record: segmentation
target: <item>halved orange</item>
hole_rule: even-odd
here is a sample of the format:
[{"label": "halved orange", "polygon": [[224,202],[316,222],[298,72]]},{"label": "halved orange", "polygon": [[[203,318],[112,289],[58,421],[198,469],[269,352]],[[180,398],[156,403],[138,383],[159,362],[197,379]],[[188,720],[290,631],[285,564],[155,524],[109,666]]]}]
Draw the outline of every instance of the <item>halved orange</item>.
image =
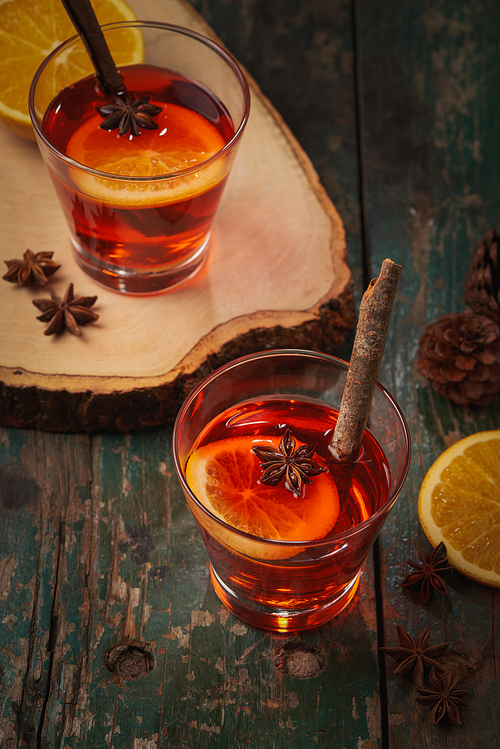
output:
[{"label": "halved orange", "polygon": [[[0,122],[21,136],[34,141],[34,135],[28,111],[28,94],[30,85],[36,71],[47,55],[63,42],[77,33],[60,0],[4,0],[0,6]],[[94,71],[87,53],[83,50],[78,54],[68,55],[61,66],[57,77],[49,82],[51,89],[45,96],[48,104],[58,91],[70,82]],[[139,29],[128,29],[119,31],[110,46],[115,61],[118,65],[138,63],[143,60],[143,39]],[[92,0],[92,5],[100,24],[138,19],[132,9],[122,0]]]},{"label": "halved orange", "polygon": [[[96,170],[123,177],[156,177],[189,169],[209,159],[224,147],[225,141],[217,129],[200,114],[175,104],[162,104],[162,112],[154,117],[159,130],[141,130],[139,137],[133,137],[128,134],[119,136],[117,130],[107,131],[99,128],[104,119],[98,114],[85,122],[71,137],[66,148],[66,154],[78,162]],[[101,178],[89,173],[79,172],[72,173],[73,178],[84,193],[107,204],[132,206],[137,205],[165,205],[196,196],[218,182],[224,175],[224,160],[182,177],[166,180],[134,182]]]},{"label": "halved orange", "polygon": [[465,575],[477,581],[493,587],[500,587],[500,430],[492,430],[473,434],[457,442],[442,453],[430,468],[425,477],[419,494],[418,507],[420,522],[429,540],[435,548],[442,540],[446,546],[450,564]]},{"label": "halved orange", "polygon": [[[339,513],[339,498],[335,482],[329,471],[314,476],[312,484],[306,484],[303,496],[297,496],[285,488],[284,482],[275,487],[259,482],[263,472],[260,461],[252,451],[253,446],[279,447],[280,438],[247,436],[221,440],[198,448],[189,457],[186,468],[186,480],[193,493],[203,506],[219,519],[236,529],[253,535],[260,539],[301,542],[324,538],[334,526]],[[220,540],[238,551],[258,558],[277,559],[293,556],[301,551],[297,547],[275,546],[252,541],[220,529],[215,529]],[[321,459],[315,456],[318,463],[322,463]],[[214,533],[214,524],[209,531]],[[297,447],[303,445],[297,440]]]}]

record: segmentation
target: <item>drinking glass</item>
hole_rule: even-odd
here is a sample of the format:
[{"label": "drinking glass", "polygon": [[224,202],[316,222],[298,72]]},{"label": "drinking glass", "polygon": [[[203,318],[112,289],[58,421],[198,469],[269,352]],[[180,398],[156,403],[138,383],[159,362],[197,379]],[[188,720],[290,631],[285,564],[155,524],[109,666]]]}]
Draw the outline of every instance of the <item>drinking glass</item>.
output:
[{"label": "drinking glass", "polygon": [[[29,108],[38,145],[53,182],[66,219],[76,260],[87,274],[106,287],[128,294],[149,294],[171,289],[196,274],[207,260],[212,223],[249,116],[250,96],[247,81],[235,60],[214,41],[188,29],[163,23],[136,21],[103,25],[103,32],[128,91],[138,97],[152,93],[151,103],[161,105],[160,128],[141,131],[139,136],[117,135],[118,130],[104,131],[93,119],[103,122],[95,107],[110,103],[97,87],[91,64],[78,35],[63,43],[48,56],[34,76],[29,95]],[[159,161],[154,148],[168,141],[168,162]],[[185,131],[195,135],[195,146],[184,138]]]},{"label": "drinking glass", "polygon": [[[249,355],[229,363],[208,376],[192,391],[181,408],[174,427],[173,453],[176,472],[208,553],[211,578],[217,595],[228,608],[244,621],[260,628],[282,632],[304,630],[320,625],[336,615],[352,600],[358,586],[362,565],[406,480],[411,458],[410,435],[404,416],[394,399],[381,384],[377,384],[366,430],[373,454],[363,448],[352,475],[362,475],[361,482],[352,495],[350,485],[344,497],[345,475],[341,472],[336,479],[340,497],[340,511],[346,519],[343,530],[337,531],[337,525],[321,539],[289,541],[261,538],[233,527],[211,511],[191,489],[186,478],[186,467],[193,450],[206,441],[207,425],[219,422],[218,439],[232,437],[245,422],[247,433],[283,432],[285,425],[292,428],[309,420],[313,426],[318,414],[329,413],[329,428],[320,427],[327,445],[331,436],[343,393],[348,365],[340,359],[319,353],[297,350],[274,350]],[[269,405],[279,399],[281,408],[272,412]],[[306,411],[298,417],[297,400]],[[386,491],[380,494],[380,487],[386,485]]]}]

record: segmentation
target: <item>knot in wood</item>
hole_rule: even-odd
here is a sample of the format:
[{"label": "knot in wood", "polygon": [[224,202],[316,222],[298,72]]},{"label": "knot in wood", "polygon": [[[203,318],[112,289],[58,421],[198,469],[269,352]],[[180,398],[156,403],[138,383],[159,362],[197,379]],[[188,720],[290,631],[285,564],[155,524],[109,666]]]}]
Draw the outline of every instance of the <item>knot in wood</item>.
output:
[{"label": "knot in wood", "polygon": [[154,666],[154,659],[151,653],[143,647],[127,644],[122,644],[114,647],[105,654],[105,664],[109,671],[121,679],[126,680],[130,680],[139,678],[150,672]]},{"label": "knot in wood", "polygon": [[319,649],[301,642],[294,642],[286,645],[280,650],[276,657],[274,664],[279,670],[290,677],[299,679],[310,678],[316,676],[320,673],[324,666],[325,659]]}]

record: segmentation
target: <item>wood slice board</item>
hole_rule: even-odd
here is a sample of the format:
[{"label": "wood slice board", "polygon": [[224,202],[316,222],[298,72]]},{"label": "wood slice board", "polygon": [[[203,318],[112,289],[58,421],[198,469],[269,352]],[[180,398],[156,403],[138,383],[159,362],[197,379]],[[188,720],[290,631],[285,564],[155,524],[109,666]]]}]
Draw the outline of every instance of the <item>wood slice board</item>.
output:
[{"label": "wood slice board", "polygon": [[[5,426],[33,427],[48,431],[132,430],[172,422],[186,394],[200,378],[216,367],[240,355],[264,349],[286,347],[316,349],[331,352],[341,346],[347,332],[356,324],[343,225],[308,159],[279,116],[251,79],[252,113],[215,222],[210,260],[203,275],[174,291],[159,296],[129,297],[98,287],[75,265],[64,218],[36,144],[21,140],[6,130],[0,129],[0,202],[4,229],[0,241],[0,260],[21,257],[27,247],[34,252],[51,250],[61,267],[49,283],[61,296],[72,281],[77,295],[99,295],[94,308],[100,317],[96,324],[85,326],[80,339],[66,332],[60,336],[45,336],[32,299],[50,296],[47,287],[23,287],[0,281],[0,423]],[[189,27],[216,38],[205,22],[185,0],[130,0],[139,18],[151,18]]]}]

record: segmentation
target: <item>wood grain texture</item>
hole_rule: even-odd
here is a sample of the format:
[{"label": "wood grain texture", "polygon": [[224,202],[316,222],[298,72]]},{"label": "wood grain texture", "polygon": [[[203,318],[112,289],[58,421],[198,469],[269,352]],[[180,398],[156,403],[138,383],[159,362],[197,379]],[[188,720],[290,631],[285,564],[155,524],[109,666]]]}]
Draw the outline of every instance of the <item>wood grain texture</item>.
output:
[{"label": "wood grain texture", "polygon": [[[173,475],[168,428],[129,435],[54,435],[19,429],[0,429],[1,506],[0,545],[0,747],[98,747],[121,749],[225,749],[229,746],[268,749],[315,747],[326,749],[493,749],[499,746],[499,593],[451,573],[447,599],[436,594],[425,608],[400,588],[417,541],[426,546],[418,521],[416,500],[425,471],[444,448],[473,431],[499,426],[499,398],[486,408],[465,410],[436,395],[414,372],[415,349],[426,324],[444,313],[463,309],[463,275],[478,238],[498,221],[498,136],[498,9],[493,0],[398,4],[390,0],[329,1],[281,0],[235,2],[196,0],[196,5],[227,45],[255,76],[310,155],[345,223],[350,264],[360,282],[362,237],[369,278],[376,276],[382,259],[388,255],[404,266],[380,377],[404,409],[412,432],[414,455],[410,477],[383,530],[375,559],[368,559],[357,598],[347,612],[328,625],[299,639],[324,658],[322,671],[308,679],[294,679],[278,668],[284,652],[293,653],[293,638],[272,636],[242,625],[219,605],[209,584],[206,557]],[[462,714],[463,726],[432,726],[426,721],[426,708],[415,705],[412,681],[394,676],[392,660],[378,662],[377,644],[395,645],[397,623],[416,635],[429,626],[431,644],[450,640],[449,666],[463,675],[462,687],[471,690],[470,705]],[[106,652],[126,637],[151,649],[155,668],[139,680],[119,683],[103,664]],[[362,165],[357,160],[354,60],[358,74]],[[364,198],[361,215],[357,203],[360,173]],[[353,55],[353,19],[356,32],[356,59]]]},{"label": "wood grain texture", "polygon": [[[49,747],[103,746],[125,749],[140,747],[225,747],[230,745],[258,747],[348,746],[376,746],[380,731],[373,572],[368,562],[355,603],[331,624],[297,637],[272,635],[243,625],[220,604],[210,585],[205,551],[181,491],[173,477],[170,439],[166,430],[145,433],[97,437],[49,435],[26,431],[22,443],[6,444],[4,457],[14,494],[30,501],[31,533],[24,549],[10,548],[3,577],[11,606],[10,617],[2,612],[10,633],[1,650],[6,703],[0,728],[6,749],[23,745]],[[151,653],[156,664],[150,673],[134,681],[116,680],[103,665],[106,652],[118,643],[139,643]],[[278,657],[290,643],[315,650],[323,666],[312,678],[293,678],[280,671]],[[21,609],[11,591],[22,586],[24,579],[30,580],[24,625],[21,630]],[[35,485],[44,489],[24,495],[25,487]],[[16,505],[9,511],[14,519],[23,509]],[[17,645],[15,663],[8,657]]]},{"label": "wood grain texture", "polygon": [[[251,82],[252,112],[214,224],[211,258],[203,274],[172,293],[148,297],[128,297],[103,289],[98,292],[98,323],[86,327],[81,340],[67,334],[46,339],[31,302],[35,298],[47,298],[46,289],[20,289],[4,283],[0,288],[0,317],[11,322],[5,331],[0,362],[0,424],[60,431],[93,431],[107,428],[123,430],[172,422],[188,385],[219,363],[264,348],[285,346],[337,350],[355,324],[354,305],[342,222],[303,150],[255,82]],[[0,148],[5,166],[0,186],[0,196],[6,208],[6,229],[0,251],[3,260],[22,255],[27,244],[36,251],[51,250],[63,268],[49,282],[61,296],[71,279],[77,295],[93,295],[97,288],[73,261],[66,226],[46,170],[34,145],[0,130]],[[185,25],[213,36],[205,22],[183,0],[165,0],[160,7],[150,0],[131,0],[138,15]]]},{"label": "wood grain texture", "polygon": [[423,607],[410,595],[403,594],[400,583],[410,569],[405,560],[416,560],[415,541],[430,549],[418,522],[417,502],[420,485],[427,469],[444,449],[462,437],[484,429],[498,428],[500,421],[500,399],[481,409],[462,409],[436,394],[414,371],[414,361],[419,339],[428,323],[446,313],[464,310],[463,279],[477,242],[498,220],[499,177],[491,167],[500,157],[500,147],[496,137],[499,112],[497,82],[500,72],[498,6],[489,0],[474,6],[468,2],[408,3],[403,5],[388,0],[358,3],[359,54],[365,190],[364,214],[368,232],[372,273],[388,253],[404,266],[381,378],[400,403],[410,423],[414,448],[413,466],[404,491],[382,535],[380,577],[383,583],[385,643],[397,645],[396,624],[417,635],[428,626],[432,643],[450,641],[449,667],[462,678],[461,688],[470,690],[470,707],[462,712],[462,727],[433,727],[426,718],[428,709],[415,704],[411,681],[393,676],[393,662],[387,662],[388,724],[387,745],[398,749],[452,747],[456,749],[499,745],[500,713],[498,667],[499,593],[452,573],[448,578],[450,593],[446,599],[436,593],[430,605]]},{"label": "wood grain texture", "polygon": [[[42,483],[50,487],[53,462],[70,475],[90,456],[92,473],[72,498],[53,492],[51,513],[60,516],[59,506],[84,504],[85,517],[71,525],[61,545],[63,526],[45,537],[52,541],[51,569],[61,569],[61,578],[54,572],[39,579],[35,568],[26,575],[51,603],[26,631],[24,649],[49,663],[51,653],[53,678],[36,683],[41,700],[36,710],[27,702],[23,711],[12,697],[23,684],[31,686],[24,663],[12,675],[8,656],[18,635],[13,629],[0,647],[0,661],[10,679],[2,682],[1,736],[9,749],[33,743],[38,747],[102,746],[123,749],[174,749],[244,747],[251,749],[357,747],[372,749],[381,745],[381,708],[379,692],[373,561],[368,558],[356,597],[348,612],[329,625],[297,639],[325,659],[321,673],[306,680],[286,676],[274,662],[292,638],[275,636],[243,626],[219,604],[209,583],[206,556],[178,488],[171,463],[169,429],[131,435],[53,435],[7,428],[0,463],[11,472],[22,462],[22,447],[30,445],[22,471],[29,478],[35,466]],[[213,3],[214,12],[223,11],[216,32],[237,41],[229,46],[236,55],[259,49],[259,39],[264,40],[264,57],[256,54],[263,77],[272,82],[281,57],[287,63],[272,91],[282,113],[289,106],[301,121],[301,137],[321,155],[324,176],[347,207],[348,245],[355,276],[359,282],[361,263],[357,208],[356,173],[341,147],[352,153],[355,149],[352,73],[352,34],[349,3],[337,3],[332,18],[330,2],[316,2],[313,12],[274,1],[266,6],[244,5]],[[137,681],[118,683],[103,665],[106,652],[124,638],[145,643],[155,655],[155,669]],[[38,549],[41,515],[18,518],[11,548]],[[334,90],[342,105],[332,107],[324,92]],[[317,116],[310,118],[303,107],[304,95]],[[19,581],[5,564],[13,592]],[[324,150],[323,139],[328,127],[333,141]],[[294,78],[300,85],[300,96],[294,95],[290,82]],[[0,602],[8,610],[16,605],[16,597]],[[308,35],[302,34],[305,15],[308,19]],[[337,155],[345,165],[338,170]],[[309,72],[307,59],[315,60]],[[43,645],[51,639],[51,651]]]},{"label": "wood grain texture", "polygon": [[346,232],[350,268],[353,275],[358,297],[364,289],[363,281],[362,234],[359,200],[361,185],[359,180],[354,37],[354,5],[352,0],[313,0],[309,2],[248,0],[229,3],[225,0],[193,0],[193,5],[203,16],[230,50],[257,81],[265,96],[271,101],[311,159],[323,185],[341,215]]}]

